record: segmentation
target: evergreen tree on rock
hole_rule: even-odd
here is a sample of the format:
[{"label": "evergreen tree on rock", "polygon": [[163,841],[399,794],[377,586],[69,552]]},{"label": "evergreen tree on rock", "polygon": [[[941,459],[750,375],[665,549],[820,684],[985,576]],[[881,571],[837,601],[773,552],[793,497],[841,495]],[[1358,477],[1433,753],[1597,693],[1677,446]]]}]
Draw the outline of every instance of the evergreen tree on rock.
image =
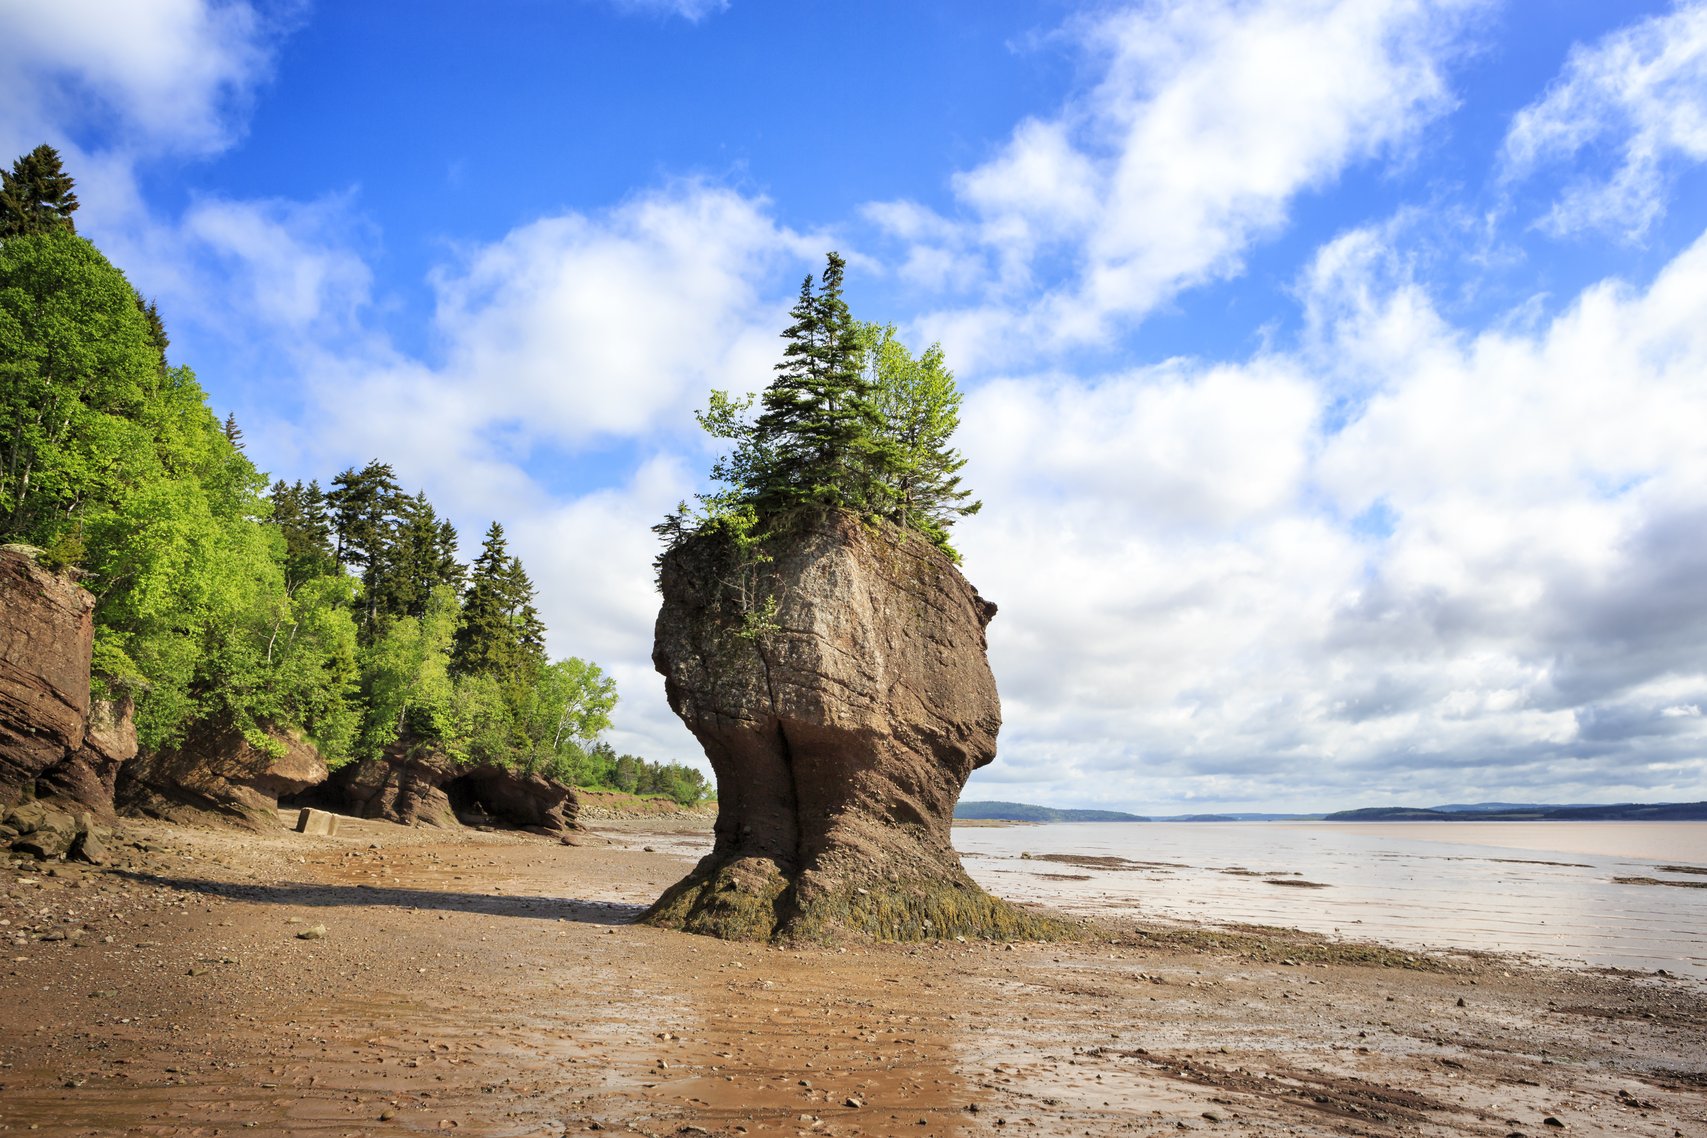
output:
[{"label": "evergreen tree on rock", "polygon": [[871,384],[860,368],[861,346],[858,329],[842,296],[846,261],[832,251],[816,290],[809,275],[791,312],[794,322],[782,333],[787,344],[775,378],[761,397],[763,409],[752,430],[755,449],[763,458],[757,474],[756,505],[762,514],[804,505],[826,508],[874,509],[872,471],[882,467],[881,419],[873,401]]}]

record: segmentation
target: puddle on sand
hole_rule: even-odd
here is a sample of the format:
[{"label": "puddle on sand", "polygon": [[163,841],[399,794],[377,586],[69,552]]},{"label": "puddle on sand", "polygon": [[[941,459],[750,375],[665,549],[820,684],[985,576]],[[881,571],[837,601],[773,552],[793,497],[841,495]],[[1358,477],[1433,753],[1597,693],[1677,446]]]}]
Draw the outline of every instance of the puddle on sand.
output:
[{"label": "puddle on sand", "polygon": [[[957,1070],[958,1059],[943,1009],[956,1001],[920,997],[926,992],[922,963],[885,959],[892,972],[873,990],[871,961],[815,954],[801,958],[764,949],[747,968],[732,962],[675,989],[649,1007],[651,1032],[637,1052],[641,1063],[610,1087],[597,1103],[601,1124],[652,1132],[692,1123],[718,1133],[759,1135],[912,1133],[947,1137],[960,1134],[970,1091]],[[631,1026],[625,1043],[632,1050],[635,1044]]]}]

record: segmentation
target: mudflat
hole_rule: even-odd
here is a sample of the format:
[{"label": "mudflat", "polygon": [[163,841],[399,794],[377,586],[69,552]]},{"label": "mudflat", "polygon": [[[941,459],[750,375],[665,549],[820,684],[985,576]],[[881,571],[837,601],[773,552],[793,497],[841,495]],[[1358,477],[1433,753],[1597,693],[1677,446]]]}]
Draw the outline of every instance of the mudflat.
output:
[{"label": "mudflat", "polygon": [[521,834],[423,830],[343,819],[337,836],[249,835],[129,823],[107,867],[0,863],[0,1130],[48,1134],[547,1135],[1071,1135],[1207,1133],[1320,1135],[1707,1134],[1707,994],[1698,983],[1665,976],[1545,970],[1500,957],[1410,954],[1283,931],[1108,923],[1081,942],[1045,944],[872,944],[795,948],[726,943],[632,924],[645,905],[687,869],[680,820],[595,820],[575,847]]}]

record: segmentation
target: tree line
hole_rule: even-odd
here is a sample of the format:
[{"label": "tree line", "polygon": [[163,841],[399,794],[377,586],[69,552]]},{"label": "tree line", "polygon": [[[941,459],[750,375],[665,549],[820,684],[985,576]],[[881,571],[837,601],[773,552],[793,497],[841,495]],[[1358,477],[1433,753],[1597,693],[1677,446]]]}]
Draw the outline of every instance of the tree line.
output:
[{"label": "tree line", "polygon": [[549,659],[533,584],[495,521],[470,565],[458,560],[458,532],[421,493],[405,492],[390,465],[377,460],[339,473],[329,483],[269,481],[247,457],[236,418],[216,419],[192,370],[167,361],[169,341],[157,311],[72,223],[78,202],[56,152],[44,145],[0,173],[0,541],[37,547],[47,564],[77,573],[96,598],[93,681],[97,696],[133,699],[140,744],[153,750],[181,743],[198,724],[232,725],[262,748],[279,729],[306,734],[333,767],[403,745],[438,748],[459,761],[500,763],[586,785],[646,784],[680,799],[703,794],[672,765],[612,754],[602,738],[618,693],[599,665],[577,658]]}]

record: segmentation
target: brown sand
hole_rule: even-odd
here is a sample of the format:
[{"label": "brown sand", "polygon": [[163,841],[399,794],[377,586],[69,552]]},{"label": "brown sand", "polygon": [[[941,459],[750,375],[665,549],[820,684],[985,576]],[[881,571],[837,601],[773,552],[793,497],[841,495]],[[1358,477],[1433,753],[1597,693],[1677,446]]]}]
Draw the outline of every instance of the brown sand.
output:
[{"label": "brown sand", "polygon": [[0,1128],[49,1134],[553,1135],[1096,1135],[1204,1132],[1245,1135],[1707,1135],[1707,992],[1677,979],[1540,970],[1492,958],[1417,958],[1279,934],[1241,935],[1124,925],[1104,940],[1068,945],[856,945],[798,950],[723,943],[630,924],[642,906],[685,870],[691,820],[604,821],[575,848],[524,835],[429,831],[345,820],[339,836],[257,838],[133,823],[114,867],[0,866]]}]

